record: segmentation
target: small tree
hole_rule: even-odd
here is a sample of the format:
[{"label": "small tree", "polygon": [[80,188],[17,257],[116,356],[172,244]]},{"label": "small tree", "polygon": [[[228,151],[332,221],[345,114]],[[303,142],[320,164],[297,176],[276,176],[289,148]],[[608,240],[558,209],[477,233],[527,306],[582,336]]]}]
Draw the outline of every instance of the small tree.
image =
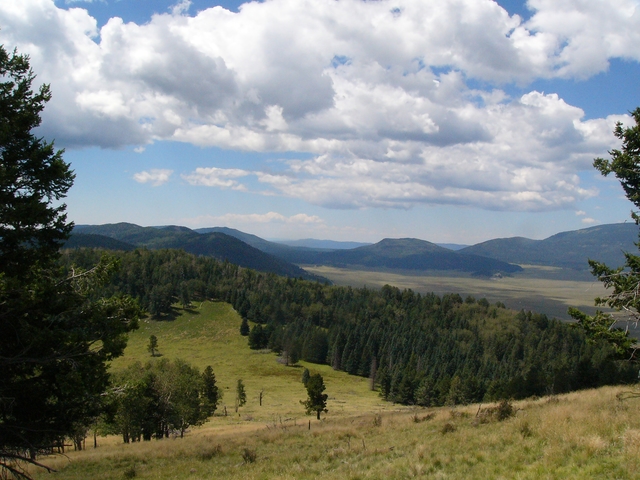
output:
[{"label": "small tree", "polygon": [[320,374],[315,374],[310,376],[306,386],[308,397],[307,401],[300,401],[305,406],[307,415],[315,412],[319,421],[321,412],[328,412],[326,405],[328,395],[323,393],[325,389],[323,378]]},{"label": "small tree", "polygon": [[306,386],[308,383],[310,377],[310,373],[308,369],[309,368],[304,368],[301,379],[302,383]]},{"label": "small tree", "polygon": [[235,411],[238,412],[239,407],[244,406],[246,403],[246,394],[245,387],[243,382],[240,378],[237,382],[236,395],[235,407]]},{"label": "small tree", "polygon": [[218,404],[222,397],[222,393],[216,385],[216,378],[211,366],[207,366],[202,374],[203,382],[203,390],[202,395],[205,401],[205,405],[204,409],[208,417],[214,414]]},{"label": "small tree", "polygon": [[158,346],[158,341],[156,336],[152,334],[149,338],[149,342],[147,346],[147,350],[150,352],[152,357],[155,357]]},{"label": "small tree", "polygon": [[240,334],[243,336],[248,336],[250,332],[250,328],[248,322],[246,318],[243,318],[241,323],[240,330]]}]

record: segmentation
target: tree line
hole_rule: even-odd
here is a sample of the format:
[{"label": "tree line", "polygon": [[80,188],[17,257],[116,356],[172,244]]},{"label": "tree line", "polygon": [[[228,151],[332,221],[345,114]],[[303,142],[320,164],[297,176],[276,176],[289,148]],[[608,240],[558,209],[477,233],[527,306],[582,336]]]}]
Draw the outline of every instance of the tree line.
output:
[{"label": "tree line", "polygon": [[[502,303],[491,304],[486,300],[452,294],[443,295],[423,294],[387,286],[379,290],[334,286],[262,273],[205,257],[198,257],[176,250],[137,250],[130,252],[112,252],[120,266],[104,294],[115,295],[125,294],[137,298],[143,308],[160,318],[172,315],[172,306],[210,299],[229,302],[243,319],[240,329],[247,335],[249,346],[254,349],[267,348],[281,355],[288,365],[300,360],[331,365],[334,369],[369,378],[385,399],[398,403],[430,406],[543,395],[632,381],[636,378],[635,366],[619,360],[615,351],[606,340],[588,342],[583,331],[540,314],[507,310]],[[66,250],[63,265],[92,265],[104,252],[93,249]]]}]

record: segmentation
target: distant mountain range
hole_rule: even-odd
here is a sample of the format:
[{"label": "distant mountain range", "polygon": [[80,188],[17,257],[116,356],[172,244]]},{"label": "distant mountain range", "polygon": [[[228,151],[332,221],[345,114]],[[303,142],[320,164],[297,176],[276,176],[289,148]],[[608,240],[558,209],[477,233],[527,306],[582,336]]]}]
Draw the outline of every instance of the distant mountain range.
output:
[{"label": "distant mountain range", "polygon": [[[623,251],[633,251],[638,237],[638,226],[629,223],[604,225],[557,234],[544,240],[534,240],[518,237],[491,240],[472,246],[452,244],[448,248],[419,239],[385,239],[375,244],[322,241],[309,239],[288,244],[268,241],[257,236],[226,227],[216,227],[193,230],[180,226],[144,227],[126,223],[96,226],[84,225],[76,226],[66,247],[97,247],[125,250],[141,247],[152,248],[179,248],[191,253],[210,256],[246,267],[292,277],[319,279],[297,265],[322,265],[342,267],[423,271],[428,270],[450,270],[488,276],[499,273],[512,274],[523,270],[520,266],[527,264],[568,268],[576,270],[588,270],[588,258],[595,259],[616,267],[624,263]],[[353,248],[344,248],[348,245],[358,245]]]}]

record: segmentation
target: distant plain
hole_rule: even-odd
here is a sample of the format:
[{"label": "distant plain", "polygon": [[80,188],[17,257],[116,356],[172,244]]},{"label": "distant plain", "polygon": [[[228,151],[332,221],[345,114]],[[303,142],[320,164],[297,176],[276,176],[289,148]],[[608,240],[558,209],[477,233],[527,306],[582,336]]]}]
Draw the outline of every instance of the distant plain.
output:
[{"label": "distant plain", "polygon": [[432,292],[441,295],[447,293],[459,293],[463,298],[469,295],[479,299],[485,297],[490,303],[503,302],[508,308],[529,310],[546,314],[551,318],[570,320],[567,311],[571,305],[591,314],[595,311],[594,298],[605,295],[606,291],[600,282],[587,271],[577,271],[563,268],[523,265],[524,271],[510,276],[494,277],[480,277],[457,272],[429,271],[417,273],[413,271],[379,271],[319,266],[301,265],[305,270],[329,279],[337,285],[350,285],[354,287],[362,287],[379,288],[387,284],[403,289],[408,288],[420,293]]}]

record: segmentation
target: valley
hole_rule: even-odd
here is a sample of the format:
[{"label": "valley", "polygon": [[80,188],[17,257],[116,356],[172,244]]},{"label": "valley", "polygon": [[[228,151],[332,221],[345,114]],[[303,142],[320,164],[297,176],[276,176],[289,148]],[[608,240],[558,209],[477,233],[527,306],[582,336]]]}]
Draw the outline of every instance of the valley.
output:
[{"label": "valley", "polygon": [[317,275],[327,278],[337,285],[348,285],[359,287],[379,288],[387,284],[403,289],[411,289],[419,293],[427,293],[432,292],[441,295],[448,293],[459,293],[464,297],[470,295],[478,299],[485,297],[490,303],[503,302],[508,308],[529,310],[543,313],[562,320],[570,320],[567,311],[568,307],[573,306],[591,314],[595,311],[594,298],[605,294],[606,290],[587,270],[580,273],[557,267],[547,267],[528,265],[523,265],[523,271],[509,276],[494,277],[490,278],[463,274],[459,272],[428,271],[419,273],[408,271],[388,271],[320,266],[302,265],[305,270]]},{"label": "valley", "polygon": [[[121,437],[98,437],[98,447],[94,450],[89,437],[86,450],[39,459],[57,470],[56,474],[32,469],[35,479],[99,480],[187,478],[194,479],[245,479],[250,478],[295,479],[480,478],[557,478],[578,479],[599,477],[634,478],[640,463],[640,420],[636,414],[639,399],[617,400],[615,395],[630,390],[626,387],[609,387],[513,402],[514,414],[500,422],[484,414],[492,404],[429,408],[408,407],[382,401],[377,392],[369,391],[367,379],[335,371],[329,367],[301,362],[299,367],[283,366],[272,353],[250,350],[238,332],[240,317],[226,303],[205,302],[180,312],[173,321],[143,320],[140,329],[132,333],[124,356],[113,362],[112,369],[118,371],[135,361],[158,361],[162,358],[185,358],[200,368],[211,364],[225,396],[217,414],[201,427],[192,428],[183,439],[175,438],[123,445]],[[329,412],[318,422],[314,416],[306,416],[299,402],[305,395],[300,379],[302,366],[323,374],[327,386]],[[233,383],[241,377],[247,386],[248,402],[236,415],[230,407],[225,417],[222,406],[233,404]],[[145,347],[150,334],[156,334],[161,357],[151,358]],[[264,388],[264,403],[260,407],[256,393]]]}]

